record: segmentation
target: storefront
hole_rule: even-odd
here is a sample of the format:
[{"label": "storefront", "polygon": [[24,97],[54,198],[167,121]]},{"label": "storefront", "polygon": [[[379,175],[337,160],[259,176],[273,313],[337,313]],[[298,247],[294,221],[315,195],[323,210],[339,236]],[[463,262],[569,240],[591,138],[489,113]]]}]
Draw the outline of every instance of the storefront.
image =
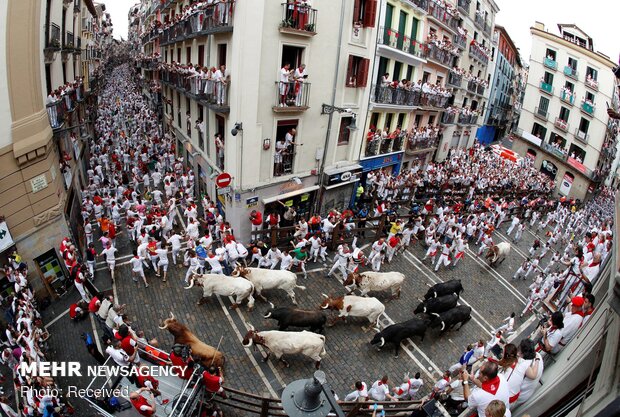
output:
[{"label": "storefront", "polygon": [[[5,221],[0,221],[0,262],[4,265],[8,264],[8,258],[11,253],[16,250],[14,242],[10,232],[7,225]],[[0,295],[5,298],[13,292],[13,286],[6,276],[5,274],[4,276],[0,278]]]},{"label": "storefront", "polygon": [[356,187],[362,176],[363,166],[356,164],[354,165],[338,168],[326,169],[324,173],[324,190],[322,194],[321,211],[323,213],[334,208],[341,211],[351,206],[355,202]]},{"label": "storefront", "polygon": [[379,170],[383,170],[387,174],[391,175],[400,173],[403,156],[402,150],[401,152],[378,156],[379,157],[370,158],[358,161],[363,171],[361,179],[363,185],[365,185],[366,179],[368,172]]}]

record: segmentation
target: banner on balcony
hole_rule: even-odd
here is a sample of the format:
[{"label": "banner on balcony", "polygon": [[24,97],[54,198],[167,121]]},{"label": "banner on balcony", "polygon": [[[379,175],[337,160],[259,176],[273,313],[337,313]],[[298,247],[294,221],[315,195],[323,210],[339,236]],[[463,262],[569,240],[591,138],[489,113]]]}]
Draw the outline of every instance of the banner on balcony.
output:
[{"label": "banner on balcony", "polygon": [[572,166],[580,171],[580,172],[585,173],[586,173],[587,170],[585,166],[580,162],[573,158],[569,157],[567,160],[568,163]]},{"label": "banner on balcony", "polygon": [[560,185],[559,192],[561,194],[568,196],[574,180],[574,178],[571,173],[566,172],[564,175]]}]

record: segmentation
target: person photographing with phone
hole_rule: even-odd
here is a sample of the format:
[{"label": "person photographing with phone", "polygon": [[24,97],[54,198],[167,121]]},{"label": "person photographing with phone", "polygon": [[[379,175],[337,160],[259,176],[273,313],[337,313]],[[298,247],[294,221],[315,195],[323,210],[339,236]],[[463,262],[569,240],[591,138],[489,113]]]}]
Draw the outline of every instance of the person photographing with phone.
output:
[{"label": "person photographing with phone", "polygon": [[498,373],[498,364],[494,362],[485,362],[480,369],[478,378],[472,378],[469,373],[465,370],[461,372],[460,377],[463,387],[463,395],[469,407],[476,408],[479,417],[487,417],[486,412],[487,406],[494,400],[498,400],[504,403],[506,407],[505,417],[511,417],[509,401],[510,394],[508,384],[504,377]]}]

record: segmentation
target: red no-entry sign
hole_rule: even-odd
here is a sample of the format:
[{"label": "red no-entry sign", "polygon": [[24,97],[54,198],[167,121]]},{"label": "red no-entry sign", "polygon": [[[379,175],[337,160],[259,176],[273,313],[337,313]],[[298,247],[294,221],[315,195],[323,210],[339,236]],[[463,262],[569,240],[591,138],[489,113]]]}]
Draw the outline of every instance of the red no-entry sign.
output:
[{"label": "red no-entry sign", "polygon": [[230,185],[232,179],[231,175],[225,172],[216,177],[216,185],[219,189],[220,188],[226,187]]}]

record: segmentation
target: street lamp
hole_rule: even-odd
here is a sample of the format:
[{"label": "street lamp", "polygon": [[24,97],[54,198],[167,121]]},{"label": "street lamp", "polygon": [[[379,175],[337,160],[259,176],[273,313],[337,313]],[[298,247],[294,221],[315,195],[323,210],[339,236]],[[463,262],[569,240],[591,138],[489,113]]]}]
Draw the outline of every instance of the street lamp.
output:
[{"label": "street lamp", "polygon": [[356,124],[357,114],[353,112],[353,110],[349,108],[343,108],[326,104],[322,104],[321,113],[329,115],[328,125],[326,134],[324,147],[321,159],[321,163],[319,169],[319,187],[314,206],[314,212],[318,211],[323,192],[324,178],[324,171],[327,152],[331,130],[333,115],[334,112],[351,114],[352,118],[351,123],[347,127],[350,131],[354,131],[358,129]]},{"label": "street lamp", "polygon": [[314,373],[313,378],[295,381],[289,384],[284,390],[281,397],[282,406],[287,416],[294,417],[325,417],[333,410],[337,417],[344,417],[346,416],[334,397],[330,387],[327,383],[325,373],[319,370]]}]

